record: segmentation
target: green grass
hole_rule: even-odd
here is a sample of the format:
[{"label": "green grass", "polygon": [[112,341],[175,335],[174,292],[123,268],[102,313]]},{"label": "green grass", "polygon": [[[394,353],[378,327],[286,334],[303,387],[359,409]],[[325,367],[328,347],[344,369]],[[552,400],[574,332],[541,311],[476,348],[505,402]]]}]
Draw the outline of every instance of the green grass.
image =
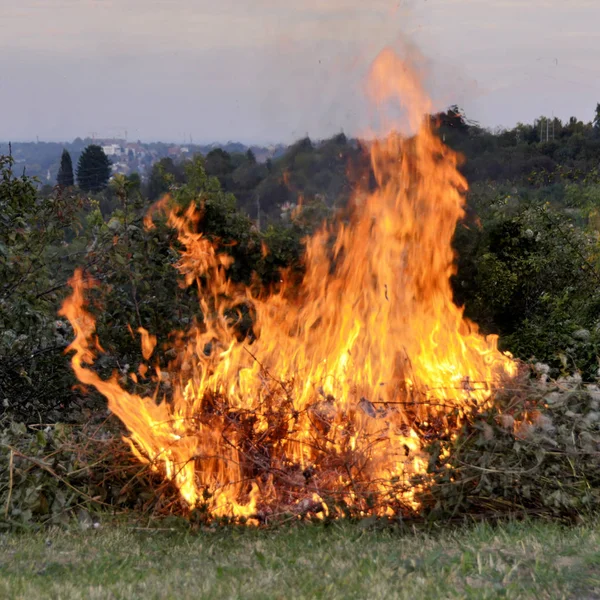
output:
[{"label": "green grass", "polygon": [[126,525],[105,525],[99,529],[0,534],[0,598],[113,599],[282,598],[537,598],[600,598],[600,521],[571,528],[547,523],[510,523],[495,527],[483,525],[435,534],[371,529],[342,522],[325,526],[309,525],[266,531],[251,529],[227,528],[196,533],[134,530]]}]

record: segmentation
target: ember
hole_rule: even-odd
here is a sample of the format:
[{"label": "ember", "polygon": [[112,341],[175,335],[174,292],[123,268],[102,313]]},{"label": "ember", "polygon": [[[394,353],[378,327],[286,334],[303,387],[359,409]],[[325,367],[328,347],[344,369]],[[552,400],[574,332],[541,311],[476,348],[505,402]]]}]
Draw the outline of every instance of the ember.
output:
[{"label": "ember", "polygon": [[[164,210],[183,248],[177,267],[187,285],[197,285],[203,321],[179,337],[175,359],[165,368],[152,361],[156,341],[146,330],[140,330],[145,360],[134,377],[154,372],[157,381],[169,377],[169,398],[142,397],[128,393],[115,376],[106,382],[91,369],[98,346],[93,317],[86,310],[85,291],[94,284],[77,271],[71,282],[74,294],[66,300],[60,313],[68,318],[75,331],[73,367],[80,382],[96,387],[108,400],[109,407],[127,426],[132,452],[175,483],[189,507],[205,506],[211,515],[255,518],[283,511],[324,515],[329,511],[384,515],[402,513],[418,508],[416,476],[426,475],[428,460],[422,446],[437,436],[449,436],[471,408],[488,406],[492,387],[516,369],[511,359],[498,351],[496,337],[483,338],[452,301],[450,278],[454,270],[451,240],[463,210],[463,195],[468,185],[457,169],[458,157],[437,138],[426,115],[432,109],[417,75],[389,49],[374,61],[369,88],[379,102],[398,102],[407,110],[415,135],[407,138],[393,132],[371,144],[371,162],[377,185],[373,191],[356,190],[350,217],[318,232],[306,242],[305,275],[299,286],[284,278],[280,288],[268,295],[230,281],[226,275],[232,259],[197,231],[202,210],[192,204],[185,212],[165,198],[156,209]],[[253,307],[255,339],[239,340],[227,315],[240,304]]]}]

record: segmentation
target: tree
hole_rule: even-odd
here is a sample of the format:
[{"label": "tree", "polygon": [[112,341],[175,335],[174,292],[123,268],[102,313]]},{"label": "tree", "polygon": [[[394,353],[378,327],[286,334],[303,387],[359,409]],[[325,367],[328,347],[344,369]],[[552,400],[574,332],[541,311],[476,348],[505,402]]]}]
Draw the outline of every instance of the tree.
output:
[{"label": "tree", "polygon": [[71,157],[69,153],[66,149],[63,149],[60,166],[57,177],[57,182],[58,186],[65,188],[70,187],[74,185],[74,178],[72,161]]},{"label": "tree", "polygon": [[436,121],[440,129],[453,129],[463,133],[467,133],[469,129],[469,123],[465,117],[463,110],[456,105],[452,105],[446,112],[441,112],[434,116],[434,121]]},{"label": "tree", "polygon": [[600,103],[597,103],[597,105],[594,119],[593,123],[594,127],[596,130],[600,130]]},{"label": "tree", "polygon": [[210,151],[205,158],[205,170],[208,175],[217,177],[221,180],[225,176],[229,175],[234,171],[235,167],[232,163],[231,156],[229,153],[220,148],[217,148]]},{"label": "tree", "polygon": [[126,178],[129,185],[132,190],[139,193],[141,190],[141,178],[138,172],[134,172],[129,175]]},{"label": "tree", "polygon": [[78,183],[82,190],[89,192],[97,192],[102,190],[107,186],[111,173],[111,163],[110,161],[100,146],[92,144],[86,147],[79,159],[77,173],[77,177]]},{"label": "tree", "polygon": [[185,175],[184,170],[181,165],[175,164],[169,156],[161,159],[153,165],[147,187],[147,195],[149,200],[153,201],[159,198],[170,190],[171,186],[182,184],[185,180]]}]

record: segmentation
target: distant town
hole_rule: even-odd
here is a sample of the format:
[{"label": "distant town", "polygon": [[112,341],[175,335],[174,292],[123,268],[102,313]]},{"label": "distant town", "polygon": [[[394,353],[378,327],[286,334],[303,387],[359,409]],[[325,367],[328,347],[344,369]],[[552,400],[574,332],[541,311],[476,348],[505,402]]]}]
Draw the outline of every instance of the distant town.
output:
[{"label": "distant town", "polygon": [[[143,181],[148,177],[154,164],[160,160],[168,157],[177,161],[199,154],[206,155],[212,150],[219,148],[231,153],[237,152],[244,153],[251,149],[258,163],[281,156],[285,152],[286,146],[281,144],[266,146],[254,145],[250,146],[235,142],[207,144],[174,144],[159,142],[146,143],[139,141],[134,142],[118,138],[77,138],[71,142],[13,142],[10,147],[15,163],[15,169],[37,179],[40,185],[53,185],[56,180],[63,149],[69,150],[75,165],[83,149],[90,144],[98,144],[111,161],[113,174],[120,173],[126,175],[138,173]],[[0,154],[9,154],[9,141],[0,141]]]}]

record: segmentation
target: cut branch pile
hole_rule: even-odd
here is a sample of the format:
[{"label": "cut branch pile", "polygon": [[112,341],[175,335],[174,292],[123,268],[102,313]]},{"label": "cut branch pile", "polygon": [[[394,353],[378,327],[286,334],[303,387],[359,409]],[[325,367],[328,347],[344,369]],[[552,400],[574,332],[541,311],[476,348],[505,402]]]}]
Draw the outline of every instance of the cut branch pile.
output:
[{"label": "cut branch pile", "polygon": [[115,514],[135,512],[139,517],[172,514],[181,511],[175,488],[147,466],[139,463],[123,440],[116,419],[110,418],[103,422],[83,425],[46,424],[26,426],[20,423],[4,421],[0,423],[0,528],[27,528],[39,524],[65,524],[76,514],[89,520],[89,513],[103,510]]},{"label": "cut branch pile", "polygon": [[481,414],[474,414],[452,442],[432,444],[430,466],[433,482],[422,496],[423,512],[431,517],[444,518],[463,516],[486,518],[501,515],[530,515],[571,519],[586,512],[597,510],[600,505],[600,388],[596,383],[584,384],[579,376],[548,382],[543,375],[541,380],[525,382],[515,389],[506,389],[496,394],[494,408]]},{"label": "cut branch pile", "polygon": [[[289,420],[303,417],[290,411],[269,415],[269,426],[258,439],[252,425],[255,415],[227,411],[222,399],[212,398],[202,419],[228,419],[224,432],[244,457],[243,473],[250,479],[261,480],[261,490],[276,490],[259,501],[254,521],[267,524],[302,518],[362,517],[390,507],[397,517],[419,519],[495,518],[510,515],[531,515],[571,519],[598,506],[600,496],[600,388],[576,377],[554,382],[527,380],[495,393],[494,408],[482,413],[473,412],[470,419],[445,440],[430,432],[429,473],[415,481],[369,481],[360,475],[370,455],[339,446],[333,452],[327,436],[334,409],[331,399],[325,398],[303,415],[312,421],[315,450],[320,459],[315,470],[271,460],[269,448],[289,435]],[[29,427],[4,421],[0,435],[0,527],[30,526],[39,523],[65,524],[75,514],[103,511],[146,518],[179,515],[206,522],[211,518],[203,505],[190,512],[173,485],[150,465],[141,465],[122,438],[124,432],[114,418],[103,421],[79,426],[43,425]],[[398,497],[413,485],[421,508],[411,512]],[[355,501],[350,506],[346,500],[348,493],[330,478],[338,476],[345,471]],[[357,409],[377,419],[377,409],[366,400]],[[374,435],[372,450],[383,442]]]}]

